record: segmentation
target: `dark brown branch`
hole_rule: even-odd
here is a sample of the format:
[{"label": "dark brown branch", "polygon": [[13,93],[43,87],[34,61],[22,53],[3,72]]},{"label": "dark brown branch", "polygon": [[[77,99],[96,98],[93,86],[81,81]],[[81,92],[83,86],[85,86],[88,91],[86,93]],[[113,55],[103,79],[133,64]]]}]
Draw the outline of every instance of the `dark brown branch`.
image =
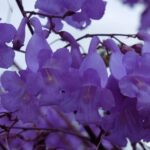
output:
[{"label": "dark brown branch", "polygon": [[[80,131],[76,129],[76,127],[72,125],[72,124],[64,114],[64,112],[63,114],[60,110],[56,109],[55,110],[57,113],[67,125],[70,130],[80,135]],[[89,145],[89,142],[85,140],[83,140],[83,144],[88,145]],[[90,140],[92,139],[88,139]],[[91,142],[92,141],[90,141],[90,142]]]},{"label": "dark brown branch", "polygon": [[[119,39],[116,39],[116,36],[125,37],[136,38],[136,34],[125,34],[115,33],[107,34],[101,33],[103,34],[86,34],[76,39],[76,41],[79,41],[83,39],[90,38],[95,37],[93,36],[105,37],[109,37],[113,38],[117,40]],[[66,47],[70,46],[70,45],[70,43],[65,46]]]},{"label": "dark brown branch", "polygon": [[15,61],[13,65],[16,67],[17,70],[21,70],[21,68]]},{"label": "dark brown branch", "polygon": [[53,18],[58,18],[63,19],[69,16],[71,16],[76,13],[71,11],[66,12],[63,16],[59,16],[51,15],[43,13],[32,11],[25,11],[26,14],[30,14],[30,16],[35,15],[37,15],[45,17],[52,19]]},{"label": "dark brown branch", "polygon": [[97,139],[96,135],[95,135],[89,126],[85,125],[84,128],[88,134],[92,143],[96,145],[97,145],[96,139]]},{"label": "dark brown branch", "polygon": [[141,142],[139,142],[139,144],[143,150],[147,150],[146,149],[143,143]]},{"label": "dark brown branch", "polygon": [[25,54],[25,51],[20,49],[19,50],[12,48],[14,51],[19,52]]},{"label": "dark brown branch", "polygon": [[105,135],[105,132],[102,128],[101,131],[97,139],[97,149],[95,150],[106,150],[104,146],[102,144],[102,140]]},{"label": "dark brown branch", "polygon": [[135,150],[136,150],[136,143],[132,143],[132,149]]},{"label": "dark brown branch", "polygon": [[[18,6],[23,17],[27,17],[23,6],[21,1],[20,0],[16,0],[16,2]],[[32,35],[34,33],[32,28],[29,22],[27,24],[29,29]]]},{"label": "dark brown branch", "polygon": [[30,130],[38,131],[51,132],[60,132],[65,134],[69,134],[77,137],[83,140],[85,140],[89,142],[90,142],[90,139],[86,137],[81,135],[74,132],[69,131],[61,129],[53,128],[41,128],[27,127],[20,127],[14,126],[10,128],[10,127],[4,125],[0,125],[0,128],[6,131],[13,130],[14,129],[27,131]]}]

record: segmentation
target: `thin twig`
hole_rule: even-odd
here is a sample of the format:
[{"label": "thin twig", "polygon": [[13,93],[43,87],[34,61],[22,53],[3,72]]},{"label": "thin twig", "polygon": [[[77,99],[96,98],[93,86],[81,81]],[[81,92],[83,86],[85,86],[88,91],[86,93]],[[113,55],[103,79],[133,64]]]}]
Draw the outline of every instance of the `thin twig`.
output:
[{"label": "thin twig", "polygon": [[[21,1],[20,0],[16,0],[16,2],[18,6],[23,17],[27,17],[23,6]],[[27,22],[28,27],[32,35],[34,33],[32,28],[29,22]]]},{"label": "thin twig", "polygon": [[39,12],[31,11],[25,11],[26,14],[28,14],[29,12],[30,16],[35,15],[37,15],[50,18],[50,19],[54,18],[58,18],[63,19],[69,16],[73,16],[71,15],[75,14],[75,12],[69,11],[67,12],[62,16],[51,15]]},{"label": "thin twig", "polygon": [[[108,37],[115,38],[116,40],[116,36],[125,37],[136,38],[136,34],[127,34],[115,33],[107,34],[101,33],[103,34],[86,34],[76,39],[76,41],[79,41],[86,38],[91,38],[95,36],[104,37]],[[70,43],[65,46],[66,47],[70,46],[70,45]],[[120,41],[119,40],[119,42],[120,42]]]},{"label": "thin twig", "polygon": [[[74,132],[80,135],[80,131],[77,129],[76,128],[76,127],[72,125],[72,124],[68,119],[62,112],[57,109],[54,110],[57,112],[57,113],[67,125],[69,129],[70,129]],[[83,142],[85,145],[89,145],[88,141],[83,140]],[[91,139],[88,138],[90,141],[91,143]]]},{"label": "thin twig", "polygon": [[88,125],[85,125],[84,128],[88,134],[92,143],[96,145],[97,144],[96,139],[97,138],[93,131],[91,129]]},{"label": "thin twig", "polygon": [[19,52],[24,54],[27,53],[23,50],[20,50],[22,49],[17,50],[13,48],[12,48],[14,51]]},{"label": "thin twig", "polygon": [[[70,131],[62,130],[64,129],[50,128],[41,128],[27,127],[22,127],[15,126],[11,127],[11,130],[15,129],[20,130],[25,130],[23,131],[31,130],[38,131],[53,132],[61,132],[65,134],[69,134],[75,136],[79,138],[90,142],[90,139],[86,137],[76,133]],[[4,125],[0,125],[0,129],[1,128],[7,131],[8,130],[10,130],[10,127]]]},{"label": "thin twig", "polygon": [[135,150],[136,150],[136,143],[132,143],[132,149]]},{"label": "thin twig", "polygon": [[146,149],[144,145],[142,142],[139,142],[139,143],[143,150],[147,150]]},{"label": "thin twig", "polygon": [[16,69],[21,70],[21,68],[15,61],[14,63],[14,67],[15,65]]},{"label": "thin twig", "polygon": [[101,130],[99,137],[99,142],[98,142],[96,150],[103,150],[101,149],[105,150],[105,149],[102,144],[102,140],[105,135],[105,134],[104,130]]}]

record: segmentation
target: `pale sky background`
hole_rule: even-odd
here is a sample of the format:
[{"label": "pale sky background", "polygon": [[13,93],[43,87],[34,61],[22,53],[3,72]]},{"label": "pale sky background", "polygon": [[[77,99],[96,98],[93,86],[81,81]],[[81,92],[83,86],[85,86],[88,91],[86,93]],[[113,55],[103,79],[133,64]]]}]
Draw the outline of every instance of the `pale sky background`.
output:
[{"label": "pale sky background", "polygon": [[[136,33],[139,25],[139,21],[140,17],[139,18],[140,11],[141,13],[143,9],[141,5],[134,7],[134,9],[127,6],[123,5],[118,1],[120,0],[106,0],[108,1],[105,14],[101,20],[99,21],[93,21],[92,25],[82,32],[69,26],[65,26],[64,30],[71,32],[76,38],[88,33]],[[7,22],[12,23],[17,28],[19,24],[22,17],[22,16],[16,4],[15,0],[0,0],[0,18],[2,18],[2,22]],[[23,2],[25,10],[33,10],[34,6],[35,0],[23,0]],[[16,54],[16,62],[23,68],[25,68],[24,58],[23,54]],[[89,43],[88,42],[83,40],[81,43],[85,48],[85,49],[88,48]],[[135,40],[131,41],[132,40],[122,39],[124,42],[128,42],[130,44],[136,42]],[[58,44],[60,43],[57,43],[51,46],[53,47],[51,48],[55,49],[62,45]],[[51,41],[49,42],[51,42],[58,38],[59,37],[57,37],[53,35],[50,39]],[[28,40],[29,40],[30,36],[28,29],[27,30],[27,35],[26,44]],[[129,146],[125,149],[130,150]]]},{"label": "pale sky background", "polygon": [[[106,12],[103,18],[99,21],[95,21],[92,25],[86,32],[104,32],[108,33],[113,32],[127,33],[132,32],[130,33],[135,32],[138,26],[139,16],[139,11],[140,13],[142,9],[141,5],[139,5],[133,8],[129,8],[129,7],[120,3],[119,0],[106,0],[108,1],[106,9]],[[21,16],[17,7],[16,4],[15,0],[0,0],[0,17],[1,17],[5,20],[3,21],[8,21],[12,23],[17,26],[18,26]],[[23,0],[24,6],[26,10],[33,10],[34,6],[35,0]],[[9,2],[13,10],[13,13],[11,13],[11,17],[8,19],[7,15],[8,16],[10,9],[8,2]]]}]

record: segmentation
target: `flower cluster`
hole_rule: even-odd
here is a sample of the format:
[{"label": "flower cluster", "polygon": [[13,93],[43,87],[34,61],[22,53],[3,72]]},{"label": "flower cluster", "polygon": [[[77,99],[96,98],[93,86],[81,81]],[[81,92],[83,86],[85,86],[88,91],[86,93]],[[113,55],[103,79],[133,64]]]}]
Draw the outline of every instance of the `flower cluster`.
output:
[{"label": "flower cluster", "polygon": [[[141,140],[150,141],[150,120],[149,116],[150,110],[150,35],[142,31],[134,35],[114,34],[88,34],[76,40],[71,33],[62,30],[64,21],[75,28],[84,29],[91,23],[91,19],[99,20],[103,16],[105,9],[107,3],[102,0],[82,0],[78,1],[60,0],[45,0],[44,4],[42,0],[37,0],[35,6],[40,11],[36,12],[25,12],[21,2],[17,0],[17,3],[24,16],[17,30],[12,24],[0,23],[0,67],[6,69],[11,68],[11,66],[16,65],[17,71],[5,70],[1,76],[0,83],[0,149],[25,150],[40,150],[54,149],[63,150],[106,150],[118,150],[125,146],[128,139],[134,147],[137,142],[141,144]],[[51,32],[57,34],[67,45],[56,50],[53,50],[48,42],[48,38]],[[19,52],[25,53],[26,69],[22,69],[18,67],[14,60],[15,54]],[[143,43],[129,46],[119,40],[116,36],[125,36],[138,39]],[[82,53],[78,41],[84,38],[91,38],[87,53]],[[26,35],[24,30],[28,26],[32,34],[25,51],[21,50],[25,42]],[[41,17],[45,17],[48,21],[43,25],[40,20]],[[107,36],[106,40],[101,40],[99,36]],[[127,1],[132,5],[138,1]]]}]

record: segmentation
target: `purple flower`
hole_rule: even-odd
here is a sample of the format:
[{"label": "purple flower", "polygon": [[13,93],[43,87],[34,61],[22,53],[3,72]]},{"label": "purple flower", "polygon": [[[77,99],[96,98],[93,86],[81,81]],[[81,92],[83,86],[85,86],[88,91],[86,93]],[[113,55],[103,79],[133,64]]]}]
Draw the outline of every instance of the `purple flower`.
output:
[{"label": "purple flower", "polygon": [[79,150],[83,148],[89,149],[87,148],[92,148],[92,145],[88,144],[87,143],[87,147],[84,142],[84,145],[83,142],[74,136],[73,135],[65,134],[66,135],[59,133],[53,133],[49,134],[49,135],[46,140],[46,144],[48,148],[52,149],[67,150]]},{"label": "purple flower", "polygon": [[15,54],[13,50],[11,50],[13,49],[7,46],[8,45],[2,44],[0,42],[0,67],[3,68],[8,68],[13,65]]},{"label": "purple flower", "polygon": [[65,96],[65,98],[61,106],[65,111],[71,111],[71,109],[76,113],[76,117],[79,122],[83,124],[93,123],[98,124],[100,123],[100,118],[105,116],[102,113],[102,117],[99,113],[99,109],[100,107],[103,111],[103,112],[107,111],[112,108],[114,103],[113,102],[114,100],[112,95],[110,91],[104,88],[106,87],[107,81],[108,78],[106,68],[104,63],[102,59],[96,51],[96,46],[99,42],[98,38],[94,37],[91,42],[88,55],[86,57],[81,64],[81,65],[79,69],[79,75],[80,83],[78,88],[69,95]]},{"label": "purple flower", "polygon": [[0,59],[1,57],[0,62],[0,67],[3,68],[9,68],[13,63],[15,54],[13,50],[9,46],[8,47],[6,43],[8,43],[12,41],[16,33],[16,30],[13,25],[8,24],[4,23],[0,23],[0,34],[1,32],[0,37]]},{"label": "purple flower", "polygon": [[126,138],[127,138],[132,142],[130,143],[138,142],[143,138],[144,132],[143,120],[137,108],[137,100],[136,98],[132,98],[126,97],[120,92],[119,83],[119,81],[115,79],[113,78],[115,77],[110,76],[108,82],[107,88],[113,93],[115,100],[115,108],[110,111],[110,115],[107,115],[103,120],[102,124],[101,124],[106,133],[108,133],[108,134],[105,138],[111,142],[112,144],[117,145],[121,147],[126,146],[127,142]]},{"label": "purple flower", "polygon": [[19,49],[24,45],[25,37],[25,29],[28,19],[27,18],[23,18],[19,26],[16,34],[14,39],[13,40],[13,45],[14,49],[20,50]]},{"label": "purple flower", "polygon": [[[150,22],[148,18],[150,17],[150,6],[147,7],[147,8],[146,7],[141,16],[141,26],[140,26],[140,30],[148,30],[150,26]],[[150,5],[148,4],[148,5]],[[149,3],[149,2],[148,2]],[[147,5],[147,4],[146,5]]]},{"label": "purple flower", "polygon": [[144,31],[139,31],[136,36],[138,39],[145,41],[148,41],[146,42],[150,41],[150,34]]},{"label": "purple flower", "polygon": [[[43,105],[54,105],[59,104],[62,99],[64,98],[64,94],[66,94],[66,90],[70,90],[73,88],[75,88],[77,83],[78,83],[78,79],[79,78],[75,77],[76,71],[75,71],[72,69],[71,68],[72,58],[71,60],[71,55],[67,49],[66,48],[62,48],[53,53],[45,50],[42,50],[39,54],[40,57],[38,58],[40,67],[38,71],[41,73],[45,84],[45,88],[41,94],[41,99],[40,104]],[[43,56],[49,56],[47,59]],[[75,81],[70,81],[73,79]]]},{"label": "purple flower", "polygon": [[16,31],[16,30],[13,25],[5,23],[0,23],[0,33],[1,31],[0,38],[0,43],[6,43],[7,41],[7,43],[11,42],[15,35]]},{"label": "purple flower", "polygon": [[123,55],[120,50],[118,46],[116,44],[112,39],[108,39],[104,41],[103,44],[105,47],[106,48],[112,52],[110,59],[110,64],[109,62],[110,66],[110,70],[112,74],[116,79],[120,79],[121,78],[125,75],[126,75],[126,71],[125,69],[122,61]]},{"label": "purple flower", "polygon": [[[104,14],[106,4],[107,3],[102,0],[94,0],[96,1],[88,0],[72,1],[66,0],[67,1],[61,0],[56,1],[52,0],[45,0],[43,4],[43,1],[41,0],[37,0],[35,6],[35,8],[37,8],[41,11],[53,16],[62,16],[67,13],[69,13],[68,14],[73,12],[74,14],[65,18],[64,20],[69,24],[77,28],[82,29],[86,27],[91,23],[91,19],[101,19]],[[92,5],[95,9],[92,9],[91,6]],[[53,18],[52,21],[54,21]],[[73,4],[75,3],[76,5]],[[81,10],[80,12],[78,11]]]},{"label": "purple flower", "polygon": [[28,43],[26,50],[26,61],[28,69],[29,69],[34,72],[36,72],[39,68],[39,64],[38,60],[39,54],[40,51],[45,49],[51,51],[51,50],[44,36],[44,31],[43,33],[42,27],[40,22],[37,18],[33,18],[32,17],[31,22],[35,29],[35,31],[33,35]]},{"label": "purple flower", "polygon": [[113,47],[111,42],[111,45],[109,42],[109,46],[112,48],[116,49],[116,51],[114,50],[113,49],[112,54],[110,60],[110,70],[112,74],[112,76],[119,80],[119,86],[122,94],[128,97],[133,98],[137,98],[138,100],[137,107],[138,105],[139,109],[145,109],[143,108],[147,106],[146,105],[150,104],[149,99],[149,81],[150,69],[149,65],[150,61],[150,54],[144,51],[141,53],[143,53],[141,56],[134,51],[130,51],[123,55],[119,50],[118,48],[114,48],[114,45]]},{"label": "purple flower", "polygon": [[[111,115],[103,119],[106,119],[106,123],[104,126],[105,128],[109,128],[106,124],[113,124],[113,114],[116,121],[115,126],[113,126],[110,132],[111,133],[108,137],[112,142],[122,146],[126,144],[126,142],[125,138],[128,137],[131,141],[132,142],[136,142],[143,138],[145,135],[145,139],[148,139],[148,136],[145,134],[148,129],[145,130],[146,123],[148,128],[149,121],[146,121],[147,115],[149,111],[150,102],[149,99],[150,95],[148,94],[150,93],[149,89],[150,77],[149,79],[150,73],[150,55],[148,47],[144,45],[141,56],[138,54],[133,50],[123,54],[115,47],[112,43],[110,45],[109,43],[110,49],[114,49],[111,56],[110,61],[110,68],[111,74],[115,80],[110,77],[110,81],[108,88],[112,91],[115,98],[116,104],[116,108],[117,109],[112,112],[112,117]],[[122,118],[124,118],[123,122],[122,123]],[[118,139],[119,135],[121,137]],[[150,42],[146,42],[146,44],[148,43]],[[138,135],[136,134],[138,131]],[[117,51],[114,50],[117,49]]]},{"label": "purple flower", "polygon": [[122,78],[119,83],[119,86],[121,91],[123,95],[133,98],[137,98],[138,100],[138,105],[139,109],[145,109],[143,108],[150,104],[149,97],[149,85],[150,79],[149,77],[150,73],[150,69],[149,65],[150,61],[150,55],[149,53],[145,53],[140,56],[134,52],[128,52],[124,57],[124,61],[126,72],[127,70],[127,75]]},{"label": "purple flower", "polygon": [[[97,19],[95,20],[101,19],[104,14],[105,10],[106,2],[105,2],[102,0],[96,0],[94,1],[90,0],[86,0],[81,7],[81,12],[78,12],[73,15],[70,18],[70,16],[65,19],[67,23],[77,28],[82,29],[86,28],[87,26],[91,24],[91,19]],[[95,9],[92,9],[91,6],[92,5]]]},{"label": "purple flower", "polygon": [[23,71],[19,74],[21,74],[20,76],[15,72],[7,71],[5,71],[1,78],[1,82],[3,87],[6,92],[5,92],[2,94],[1,95],[2,106],[9,111],[15,113],[15,114],[18,118],[24,122],[34,122],[38,121],[37,115],[39,115],[40,114],[38,101],[39,95],[39,93],[43,85],[42,80],[39,74],[35,74],[30,72]]},{"label": "purple flower", "polygon": [[80,66],[83,59],[82,55],[80,51],[79,45],[72,35],[70,33],[63,31],[61,32],[60,33],[60,34],[63,40],[68,41],[71,46],[71,52],[72,62],[71,66],[74,68],[77,68],[77,70]]}]

